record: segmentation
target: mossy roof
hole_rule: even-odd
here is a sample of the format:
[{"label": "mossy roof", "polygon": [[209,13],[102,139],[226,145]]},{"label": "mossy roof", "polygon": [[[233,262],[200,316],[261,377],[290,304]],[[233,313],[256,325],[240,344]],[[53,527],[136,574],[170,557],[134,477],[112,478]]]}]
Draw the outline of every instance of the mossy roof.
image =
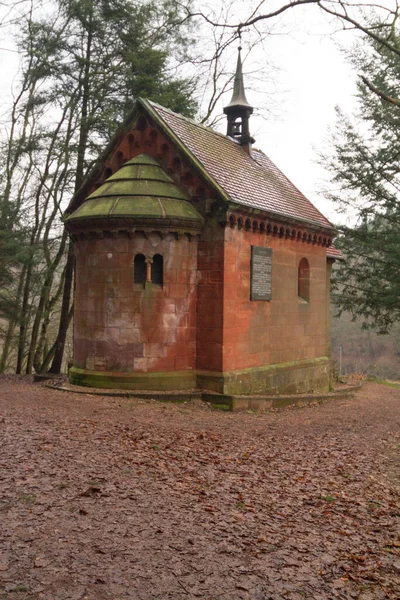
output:
[{"label": "mossy roof", "polygon": [[103,219],[113,220],[119,218],[128,218],[140,220],[147,219],[184,222],[203,224],[203,218],[171,178],[154,159],[147,155],[141,154],[125,163],[117,172],[112,175],[96,190],[70,215],[65,220],[67,225],[73,222],[96,219]]}]

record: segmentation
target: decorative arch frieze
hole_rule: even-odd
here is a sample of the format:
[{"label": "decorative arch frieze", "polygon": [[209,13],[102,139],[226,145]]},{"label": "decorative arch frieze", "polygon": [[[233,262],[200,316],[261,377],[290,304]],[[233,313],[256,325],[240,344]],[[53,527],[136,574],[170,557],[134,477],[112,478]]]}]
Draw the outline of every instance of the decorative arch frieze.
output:
[{"label": "decorative arch frieze", "polygon": [[325,247],[329,247],[332,243],[333,238],[316,233],[311,232],[305,228],[286,227],[272,220],[258,218],[254,219],[232,212],[228,214],[226,221],[220,223],[231,228],[243,229],[251,232],[268,236],[278,237],[286,240],[295,242],[315,245]]}]

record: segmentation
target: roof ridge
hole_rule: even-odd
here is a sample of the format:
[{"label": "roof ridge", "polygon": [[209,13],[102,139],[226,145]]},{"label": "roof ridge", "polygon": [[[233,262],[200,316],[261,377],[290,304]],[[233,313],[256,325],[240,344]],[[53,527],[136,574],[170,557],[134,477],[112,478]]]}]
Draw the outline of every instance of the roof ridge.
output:
[{"label": "roof ridge", "polygon": [[230,137],[222,133],[215,130],[211,127],[207,125],[201,124],[197,122],[192,119],[163,106],[151,100],[147,100],[151,105],[185,121],[201,129],[203,129],[235,144],[238,145],[238,142]]},{"label": "roof ridge", "polygon": [[[217,136],[222,139],[232,143],[236,146],[242,147],[239,141],[231,137],[213,129],[212,127],[198,123],[192,119],[163,106],[156,102],[151,100],[146,99],[150,105],[159,109],[193,125],[198,128],[204,130]],[[267,158],[269,157],[261,150],[253,147],[251,152],[258,152],[262,154]],[[255,161],[252,155],[246,153],[246,156]],[[257,163],[260,167],[259,163]]]}]

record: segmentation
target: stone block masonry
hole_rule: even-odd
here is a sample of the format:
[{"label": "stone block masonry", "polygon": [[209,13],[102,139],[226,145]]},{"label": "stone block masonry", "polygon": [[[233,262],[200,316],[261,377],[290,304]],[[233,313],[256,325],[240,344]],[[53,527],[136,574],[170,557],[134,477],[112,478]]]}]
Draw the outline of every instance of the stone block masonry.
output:
[{"label": "stone block masonry", "polygon": [[[85,370],[125,373],[133,372],[138,373],[194,370],[196,355],[196,286],[193,276],[197,270],[197,240],[186,237],[178,240],[172,233],[161,238],[158,234],[138,235],[131,239],[113,238],[110,246],[110,239],[82,240],[76,246],[76,274],[74,344],[75,367]],[[164,257],[164,285],[133,284],[133,272],[134,256],[139,253],[149,256],[158,253]],[[178,270],[180,283],[175,283]]]}]

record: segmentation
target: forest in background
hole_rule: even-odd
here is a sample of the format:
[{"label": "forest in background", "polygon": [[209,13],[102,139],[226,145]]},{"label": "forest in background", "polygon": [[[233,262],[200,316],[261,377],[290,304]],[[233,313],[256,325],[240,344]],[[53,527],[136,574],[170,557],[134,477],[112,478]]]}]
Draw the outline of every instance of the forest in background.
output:
[{"label": "forest in background", "polygon": [[[334,353],[342,346],[342,358],[348,353],[347,369],[357,370],[390,363],[396,369],[398,323],[400,315],[400,250],[399,246],[400,140],[400,100],[397,96],[400,74],[399,2],[392,0],[390,8],[339,1],[293,0],[290,4],[250,2],[247,14],[234,13],[235,2],[220,2],[212,8],[194,1],[108,0],[54,0],[50,2],[0,2],[0,6],[24,10],[12,25],[20,56],[20,69],[1,142],[0,169],[0,372],[61,372],[69,358],[68,330],[73,319],[73,248],[62,225],[63,211],[107,141],[129,111],[136,96],[142,95],[209,125],[219,120],[215,109],[222,94],[232,86],[232,73],[227,70],[227,55],[246,30],[248,50],[264,41],[277,17],[304,4],[323,11],[344,27],[364,33],[364,39],[349,52],[349,59],[358,73],[358,112],[347,116],[338,109],[338,120],[328,156],[321,157],[333,175],[326,194],[343,214],[351,216],[350,225],[340,225],[337,244],[347,258],[343,268],[334,270],[333,300],[341,318],[333,320],[332,332]],[[364,325],[384,336],[361,330]],[[2,27],[12,22],[7,17],[0,22]]]},{"label": "forest in background", "polygon": [[400,376],[400,327],[397,323],[388,334],[381,335],[371,330],[362,329],[360,321],[353,321],[350,313],[344,313],[339,317],[335,316],[335,310],[332,306],[331,315],[331,331],[332,357],[334,361],[335,372],[339,374],[341,361],[341,375],[345,376],[353,374],[375,377],[382,379],[399,380]]}]

